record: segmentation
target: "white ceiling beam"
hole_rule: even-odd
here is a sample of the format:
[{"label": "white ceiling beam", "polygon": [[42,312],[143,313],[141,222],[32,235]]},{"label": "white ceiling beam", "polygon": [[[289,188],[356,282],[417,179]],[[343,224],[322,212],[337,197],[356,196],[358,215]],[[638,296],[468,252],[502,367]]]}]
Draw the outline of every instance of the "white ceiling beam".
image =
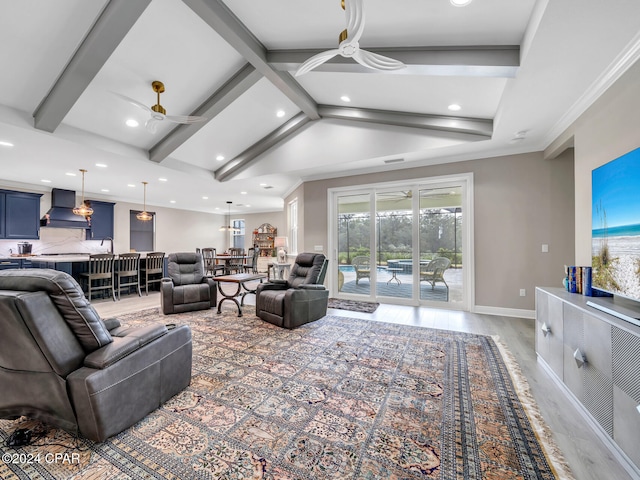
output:
[{"label": "white ceiling beam", "polygon": [[[367,50],[401,61],[405,64],[406,68],[381,72],[362,66],[353,60],[338,55],[314,69],[314,71],[331,72],[370,73],[453,76],[478,76],[514,78],[519,66],[520,46],[461,46],[459,47],[418,47],[396,48],[367,48]],[[282,71],[296,71],[301,64],[312,56],[323,51],[319,49],[302,49],[300,50],[275,50],[267,52],[267,60],[273,68]]]},{"label": "white ceiling beam", "polygon": [[318,119],[317,104],[289,73],[277,71],[267,62],[266,49],[238,18],[228,8],[221,0],[183,0],[198,16],[213,29],[230,45],[236,50],[263,75],[270,81],[286,96],[294,103],[311,119]]},{"label": "white ceiling beam", "polygon": [[111,55],[152,0],[110,0],[106,5],[98,18],[46,96],[41,102],[33,114],[35,128],[49,132],[54,132],[89,84]]},{"label": "white ceiling beam", "polygon": [[300,113],[291,119],[248,148],[238,156],[228,162],[223,166],[214,172],[215,179],[222,182],[231,179],[254,162],[258,157],[269,149],[278,144],[292,135],[297,132],[311,121],[305,113]]},{"label": "white ceiling beam", "polygon": [[420,114],[392,111],[347,107],[320,105],[319,112],[322,118],[332,118],[398,126],[418,128],[464,134],[472,134],[491,138],[493,131],[493,120],[464,117]]},{"label": "white ceiling beam", "polygon": [[191,115],[207,117],[208,121],[189,124],[183,124],[176,127],[149,150],[149,160],[156,162],[161,162],[202,128],[211,120],[259,81],[263,76],[251,64],[247,64],[239,71],[192,113]]}]

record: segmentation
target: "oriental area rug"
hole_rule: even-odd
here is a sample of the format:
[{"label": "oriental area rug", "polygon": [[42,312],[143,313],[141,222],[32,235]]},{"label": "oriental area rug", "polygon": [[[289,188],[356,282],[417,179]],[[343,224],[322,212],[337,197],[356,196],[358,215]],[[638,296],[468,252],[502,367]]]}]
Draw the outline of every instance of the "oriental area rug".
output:
[{"label": "oriental area rug", "polygon": [[[0,479],[267,479],[271,480],[414,479],[548,479],[572,477],[560,459],[551,461],[554,448],[542,447],[540,416],[526,412],[525,405],[534,402],[520,398],[505,361],[508,352],[491,337],[333,316],[329,316],[294,330],[285,330],[259,320],[248,306],[240,319],[231,308],[218,315],[214,310],[163,317],[156,308],[120,317],[123,324],[134,326],[154,322],[186,323],[192,327],[194,352],[191,385],[131,428],[101,443],[94,443],[29,419],[0,420],[0,435],[3,458],[8,454],[47,458],[53,461],[0,461]],[[9,449],[3,442],[19,426],[34,430],[32,445]]]}]

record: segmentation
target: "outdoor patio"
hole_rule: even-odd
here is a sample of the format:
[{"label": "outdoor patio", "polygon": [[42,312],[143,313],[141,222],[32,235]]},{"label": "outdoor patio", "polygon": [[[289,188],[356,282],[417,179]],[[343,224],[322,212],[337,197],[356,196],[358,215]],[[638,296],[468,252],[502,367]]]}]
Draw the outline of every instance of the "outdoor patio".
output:
[{"label": "outdoor patio", "polygon": [[[448,287],[448,299],[446,286],[442,283],[436,283],[434,288],[427,282],[420,282],[420,300],[450,302],[462,302],[462,280],[463,272],[462,268],[448,268],[443,275]],[[377,269],[377,277],[376,290],[379,297],[411,298],[413,285],[413,275],[396,272],[396,278],[393,278],[393,273],[380,265]],[[341,265],[340,270],[344,276],[344,282],[340,291],[347,294],[369,295],[371,287],[370,279],[361,277],[356,285],[356,273],[350,265]]]}]

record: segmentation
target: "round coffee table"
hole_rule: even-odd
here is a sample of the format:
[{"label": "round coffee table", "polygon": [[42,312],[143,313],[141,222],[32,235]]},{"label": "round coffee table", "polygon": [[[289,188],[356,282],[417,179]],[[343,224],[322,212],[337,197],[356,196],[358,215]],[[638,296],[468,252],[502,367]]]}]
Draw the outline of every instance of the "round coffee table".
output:
[{"label": "round coffee table", "polygon": [[393,280],[395,280],[400,286],[401,282],[400,280],[397,276],[397,272],[399,272],[403,271],[403,268],[391,268],[387,267],[387,270],[392,273],[392,277],[387,281],[387,285]]}]

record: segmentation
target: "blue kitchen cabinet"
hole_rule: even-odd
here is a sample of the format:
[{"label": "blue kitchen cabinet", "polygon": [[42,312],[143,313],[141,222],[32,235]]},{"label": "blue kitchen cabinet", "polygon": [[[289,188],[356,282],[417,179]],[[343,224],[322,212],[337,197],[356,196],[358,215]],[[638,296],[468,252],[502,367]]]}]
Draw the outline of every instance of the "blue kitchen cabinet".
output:
[{"label": "blue kitchen cabinet", "polygon": [[114,203],[101,201],[91,200],[91,207],[94,211],[91,217],[91,221],[90,228],[87,232],[87,239],[96,240],[101,240],[111,236],[112,240],[114,236]]},{"label": "blue kitchen cabinet", "polygon": [[40,200],[41,194],[7,191],[0,191],[0,238],[11,239],[39,239],[40,219]]},{"label": "blue kitchen cabinet", "polygon": [[11,257],[13,258],[0,258],[0,270],[9,269],[32,268],[32,264],[30,259]]}]

